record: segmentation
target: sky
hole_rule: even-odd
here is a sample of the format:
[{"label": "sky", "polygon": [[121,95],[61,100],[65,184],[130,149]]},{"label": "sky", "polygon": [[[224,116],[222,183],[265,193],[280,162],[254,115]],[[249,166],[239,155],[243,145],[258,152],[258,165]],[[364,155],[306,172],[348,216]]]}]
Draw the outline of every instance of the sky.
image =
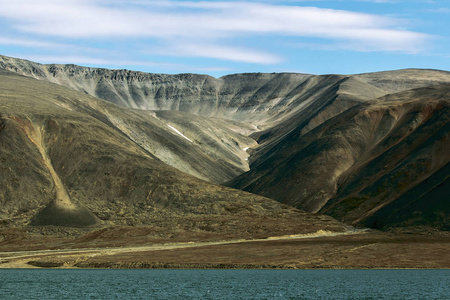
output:
[{"label": "sky", "polygon": [[0,0],[0,54],[45,63],[69,63],[85,66],[118,69],[127,69],[155,73],[200,73],[218,77],[233,73],[256,72],[293,72],[313,74],[351,74],[408,68],[426,68],[450,71],[450,0],[348,0],[322,1],[292,0],[282,1],[272,0],[224,1],[120,0]]}]

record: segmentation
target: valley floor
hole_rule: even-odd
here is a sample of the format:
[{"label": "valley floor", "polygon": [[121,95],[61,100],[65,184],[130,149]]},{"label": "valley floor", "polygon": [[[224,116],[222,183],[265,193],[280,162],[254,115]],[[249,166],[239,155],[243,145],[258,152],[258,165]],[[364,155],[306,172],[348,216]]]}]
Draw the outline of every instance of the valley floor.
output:
[{"label": "valley floor", "polygon": [[359,269],[372,268],[450,268],[450,234],[443,232],[414,234],[406,232],[398,233],[360,230],[336,233],[324,232],[309,234],[282,236],[263,239],[214,241],[175,241],[133,246],[72,249],[48,249],[24,251],[8,251],[0,252],[0,268],[30,268],[34,267],[55,268],[284,268],[288,269],[333,268]]}]

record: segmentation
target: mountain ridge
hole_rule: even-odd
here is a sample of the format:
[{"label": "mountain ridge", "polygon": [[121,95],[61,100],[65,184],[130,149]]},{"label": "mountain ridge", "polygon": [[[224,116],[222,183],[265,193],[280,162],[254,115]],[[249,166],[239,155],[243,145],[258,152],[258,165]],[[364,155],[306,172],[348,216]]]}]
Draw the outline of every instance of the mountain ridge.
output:
[{"label": "mountain ridge", "polygon": [[[421,224],[447,230],[449,220],[438,217],[449,213],[445,200],[430,196],[438,210],[433,212],[426,209],[426,193],[441,195],[448,185],[444,175],[449,158],[442,150],[448,143],[448,117],[448,85],[450,81],[450,72],[437,70],[409,69],[351,75],[316,75],[289,73],[248,73],[227,75],[218,79],[205,75],[188,74],[170,75],[79,67],[74,65],[43,65],[27,61],[0,56],[0,67],[45,81],[49,80],[106,100],[126,108],[97,106],[59,99],[58,105],[89,113],[117,129],[145,152],[167,164],[202,179],[250,191],[308,211],[326,213],[352,225],[377,227]],[[393,223],[386,218],[392,214],[391,209],[398,211],[400,203],[402,207],[416,208]],[[385,201],[372,191],[378,187],[394,197]],[[403,195],[415,189],[423,194],[408,202]],[[373,178],[369,170],[378,170],[383,163],[391,166]],[[403,186],[390,185],[385,182],[403,182]],[[407,176],[402,181],[394,180],[395,176]],[[442,128],[440,138],[432,137]],[[357,182],[365,180],[372,183],[363,185]],[[300,185],[308,186],[306,195]],[[413,217],[421,214],[428,217]],[[396,163],[394,157],[400,157]]]}]

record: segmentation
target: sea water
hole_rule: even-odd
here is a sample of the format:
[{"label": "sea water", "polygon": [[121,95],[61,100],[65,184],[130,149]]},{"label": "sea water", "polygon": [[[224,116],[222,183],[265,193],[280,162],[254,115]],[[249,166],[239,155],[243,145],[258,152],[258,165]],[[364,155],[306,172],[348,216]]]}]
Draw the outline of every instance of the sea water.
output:
[{"label": "sea water", "polygon": [[142,270],[62,269],[0,269],[0,299],[172,299],[450,299],[450,270]]}]

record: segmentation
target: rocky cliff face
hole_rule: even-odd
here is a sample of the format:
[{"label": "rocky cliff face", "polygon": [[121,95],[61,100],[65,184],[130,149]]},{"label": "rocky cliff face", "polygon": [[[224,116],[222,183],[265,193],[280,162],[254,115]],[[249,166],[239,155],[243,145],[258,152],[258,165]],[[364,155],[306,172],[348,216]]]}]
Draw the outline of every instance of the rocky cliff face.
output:
[{"label": "rocky cliff face", "polygon": [[150,156],[171,166],[202,179],[218,183],[230,180],[228,185],[266,196],[308,211],[328,213],[351,224],[376,227],[414,225],[428,225],[442,229],[448,228],[448,204],[442,197],[448,190],[447,178],[449,157],[443,149],[448,148],[448,88],[450,73],[445,71],[412,69],[353,75],[262,74],[258,73],[229,75],[218,79],[204,75],[186,74],[174,75],[152,74],[131,71],[88,68],[71,65],[43,65],[28,61],[0,56],[0,68],[45,81],[49,81],[109,101],[121,107],[78,102],[59,96],[57,106],[88,114],[117,130]]}]

